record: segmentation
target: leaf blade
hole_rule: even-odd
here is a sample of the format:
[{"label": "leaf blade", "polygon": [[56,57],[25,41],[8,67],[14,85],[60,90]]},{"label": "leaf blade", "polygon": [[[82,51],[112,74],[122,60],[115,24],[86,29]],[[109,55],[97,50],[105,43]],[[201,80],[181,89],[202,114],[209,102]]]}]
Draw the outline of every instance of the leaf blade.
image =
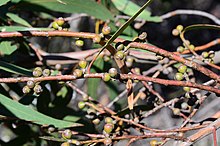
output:
[{"label": "leaf blade", "polygon": [[22,25],[29,27],[32,27],[27,21],[15,14],[11,13],[7,13],[6,15],[15,22]]}]

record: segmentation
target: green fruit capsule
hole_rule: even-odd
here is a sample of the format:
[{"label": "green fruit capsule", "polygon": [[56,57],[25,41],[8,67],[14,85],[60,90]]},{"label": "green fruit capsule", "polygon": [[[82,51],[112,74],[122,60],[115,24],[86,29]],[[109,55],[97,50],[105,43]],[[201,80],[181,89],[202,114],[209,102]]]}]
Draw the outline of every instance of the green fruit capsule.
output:
[{"label": "green fruit capsule", "polygon": [[185,73],[187,70],[187,66],[185,65],[181,65],[178,67],[178,71],[181,73]]},{"label": "green fruit capsule", "polygon": [[34,89],[33,89],[36,94],[40,94],[42,91],[43,93],[43,91],[42,87],[38,84],[36,85],[35,85]]},{"label": "green fruit capsule", "polygon": [[29,88],[33,88],[35,86],[35,82],[31,80],[29,80],[28,82],[27,80],[27,85]]},{"label": "green fruit capsule", "polygon": [[181,25],[179,25],[175,28],[180,32],[183,30],[183,26]]},{"label": "green fruit capsule", "polygon": [[82,77],[83,73],[82,70],[78,69],[75,69],[73,73],[73,75],[74,75],[78,78]]},{"label": "green fruit capsule", "polygon": [[42,68],[38,67],[36,67],[33,71],[33,76],[36,77],[40,77],[42,74]]},{"label": "green fruit capsule", "polygon": [[31,90],[30,89],[27,85],[23,87],[22,90],[23,93],[26,94],[30,93]]},{"label": "green fruit capsule", "polygon": [[175,79],[179,81],[183,80],[184,78],[183,74],[181,73],[176,73],[175,75]]},{"label": "green fruit capsule", "polygon": [[76,40],[75,45],[79,47],[82,47],[84,45],[84,41],[82,40]]},{"label": "green fruit capsule", "polygon": [[123,60],[125,56],[124,52],[123,51],[119,51],[115,54],[115,58],[119,60]]},{"label": "green fruit capsule", "polygon": [[175,115],[179,115],[180,113],[180,109],[178,108],[173,108],[173,114]]},{"label": "green fruit capsule", "polygon": [[105,119],[105,123],[111,123],[112,124],[113,123],[113,119],[110,117],[106,117]]},{"label": "green fruit capsule", "polygon": [[189,44],[189,49],[192,50],[196,49],[195,48],[195,46],[191,44],[190,46]]},{"label": "green fruit capsule", "polygon": [[104,130],[107,134],[111,133],[114,127],[114,125],[110,123],[108,123],[104,125]]},{"label": "green fruit capsule", "polygon": [[174,36],[178,36],[179,35],[179,31],[177,29],[173,29],[172,32],[173,37]]},{"label": "green fruit capsule", "polygon": [[87,65],[87,61],[83,60],[79,61],[79,64],[80,68],[85,69]]},{"label": "green fruit capsule", "polygon": [[108,137],[105,137],[104,142],[105,145],[110,145],[112,143],[112,139]]},{"label": "green fruit capsule", "polygon": [[78,107],[81,109],[83,109],[85,106],[86,105],[85,102],[81,101],[78,103]]},{"label": "green fruit capsule", "polygon": [[210,58],[214,58],[215,54],[215,52],[213,51],[209,51],[209,56]]},{"label": "green fruit capsule", "polygon": [[92,124],[98,125],[100,122],[101,121],[97,118],[92,121],[94,123]]},{"label": "green fruit capsule", "polygon": [[62,26],[63,25],[65,21],[64,22],[64,18],[60,17],[55,21],[59,26]]},{"label": "green fruit capsule", "polygon": [[117,46],[117,50],[120,51],[124,49],[124,45],[122,44],[121,44]]},{"label": "green fruit capsule", "polygon": [[209,57],[209,53],[207,52],[202,52],[202,57],[204,58],[208,58]]},{"label": "green fruit capsule", "polygon": [[145,40],[147,37],[147,33],[145,32],[143,32],[137,37],[141,40]]},{"label": "green fruit capsule", "polygon": [[104,73],[102,77],[103,81],[107,82],[110,81],[111,77],[109,73]]},{"label": "green fruit capsule", "polygon": [[66,142],[65,142],[60,145],[62,146],[70,146],[70,143]]},{"label": "green fruit capsule", "polygon": [[57,24],[58,23],[54,21],[52,24],[52,27],[57,30],[60,26]]},{"label": "green fruit capsule", "polygon": [[183,87],[183,90],[187,92],[191,91],[190,90],[190,87]]},{"label": "green fruit capsule", "polygon": [[114,76],[115,78],[118,73],[116,68],[110,68],[109,71],[109,75],[114,78]]},{"label": "green fruit capsule", "polygon": [[112,29],[108,26],[104,26],[102,29],[102,33],[105,35],[106,35],[110,34],[111,30]]},{"label": "green fruit capsule", "polygon": [[177,52],[181,53],[185,50],[183,46],[179,46],[177,49]]},{"label": "green fruit capsule", "polygon": [[65,139],[70,139],[72,135],[72,131],[68,129],[64,130],[62,133],[62,137]]},{"label": "green fruit capsule", "polygon": [[44,69],[43,72],[43,76],[48,77],[46,76],[50,76],[51,72],[49,69]]}]

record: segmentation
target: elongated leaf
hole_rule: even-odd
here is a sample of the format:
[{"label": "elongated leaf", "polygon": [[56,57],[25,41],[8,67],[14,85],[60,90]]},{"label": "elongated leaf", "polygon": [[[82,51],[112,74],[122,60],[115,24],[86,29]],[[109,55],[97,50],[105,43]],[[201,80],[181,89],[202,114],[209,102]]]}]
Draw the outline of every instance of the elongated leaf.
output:
[{"label": "elongated leaf", "polygon": [[0,31],[4,32],[8,32],[21,31],[34,31],[32,30],[40,31],[44,31],[55,30],[51,28],[33,28],[21,26],[1,26],[0,29]]},{"label": "elongated leaf", "polygon": [[11,0],[0,0],[0,6],[4,5],[10,1]]},{"label": "elongated leaf", "polygon": [[17,48],[15,45],[11,45],[11,42],[9,41],[4,41],[0,43],[0,49],[1,53],[5,55],[9,55],[14,52]]},{"label": "elongated leaf", "polygon": [[[116,8],[125,14],[129,16],[134,16],[132,15],[140,9],[140,7],[130,0],[112,0],[112,1]],[[147,21],[157,22],[161,22],[163,20],[159,17],[155,16],[156,17],[151,16],[151,12],[150,12],[146,10],[145,10],[137,17]]]},{"label": "elongated leaf", "polygon": [[[17,8],[26,9],[37,11],[39,10],[42,11],[42,8],[48,9],[52,11],[68,13],[85,13],[87,14],[103,20],[105,20],[109,19],[113,20],[113,17],[109,10],[108,10],[103,6],[99,4],[92,0],[21,0],[21,1],[17,7]],[[41,6],[40,7],[36,7],[39,6]],[[41,9],[39,8],[41,7]]]},{"label": "elongated leaf", "polygon": [[64,121],[60,120],[47,116],[32,109],[17,102],[12,100],[5,96],[1,94],[0,95],[0,103],[6,108],[15,116],[23,120],[31,122],[36,124],[43,125],[53,125],[58,128],[65,128],[69,127],[82,126],[81,124]]},{"label": "elongated leaf", "polygon": [[[96,78],[92,78],[88,79],[88,91],[87,91],[90,96],[96,99],[97,97],[97,89],[98,89],[100,85],[99,86],[100,82],[100,79]],[[102,71],[104,67],[104,62],[102,58],[98,58],[94,63],[92,69],[91,67],[91,72],[93,73]]]},{"label": "elongated leaf", "polygon": [[0,62],[0,69],[1,69],[8,72],[21,75],[32,76],[32,71],[26,69],[21,67],[17,66],[16,65],[1,61]]},{"label": "elongated leaf", "polygon": [[15,14],[11,13],[9,13],[5,14],[15,22],[22,25],[29,27],[32,27],[27,21]]}]

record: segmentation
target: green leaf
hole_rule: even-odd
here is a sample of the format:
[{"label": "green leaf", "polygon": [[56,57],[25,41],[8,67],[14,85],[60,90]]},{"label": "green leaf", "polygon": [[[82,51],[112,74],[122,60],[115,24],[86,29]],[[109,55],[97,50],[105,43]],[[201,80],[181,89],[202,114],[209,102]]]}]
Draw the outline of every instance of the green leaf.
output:
[{"label": "green leaf", "polygon": [[0,95],[0,103],[16,117],[21,119],[27,121],[37,124],[46,126],[47,125],[53,125],[58,128],[64,128],[71,127],[82,126],[81,124],[64,121],[60,120],[47,116],[32,109],[17,102],[12,100],[5,96],[1,94]]},{"label": "green leaf", "polygon": [[0,69],[1,69],[8,72],[21,75],[32,76],[32,71],[26,69],[15,65],[13,64],[1,61],[0,62]]},{"label": "green leaf", "polygon": [[113,17],[110,11],[103,6],[99,4],[92,0],[50,0],[22,0],[17,7],[17,8],[24,9],[28,9],[34,11],[42,11],[42,8],[51,10],[52,11],[67,13],[85,13],[89,15],[93,16],[100,19],[105,20],[109,19],[113,20]]},{"label": "green leaf", "polygon": [[10,1],[11,0],[0,0],[0,6],[4,5]]},{"label": "green leaf", "polygon": [[22,25],[29,27],[32,27],[27,21],[15,14],[11,13],[9,13],[5,14],[15,22]]},{"label": "green leaf", "polygon": [[[99,88],[100,80],[99,78],[92,78],[88,79],[88,95],[89,95],[95,99],[97,98],[97,89]],[[90,73],[101,72],[102,72],[104,68],[104,64],[103,57],[102,59],[101,57],[97,59],[94,63],[90,71],[92,72]]]},{"label": "green leaf", "polygon": [[51,28],[33,28],[21,26],[1,26],[0,29],[1,32],[7,32],[22,31],[35,31],[33,30],[38,31],[46,31],[55,30]]},{"label": "green leaf", "polygon": [[62,98],[66,97],[66,96],[68,92],[67,88],[68,87],[64,86],[57,92],[56,96],[61,96]]},{"label": "green leaf", "polygon": [[[140,7],[133,2],[129,0],[112,0],[113,3],[118,10],[129,16],[134,16],[132,15],[140,9]],[[145,10],[137,17],[147,21],[157,22],[161,22],[163,20],[159,17],[155,16],[156,17],[151,16],[151,12],[150,12],[146,10]]]},{"label": "green leaf", "polygon": [[1,53],[5,55],[9,55],[14,52],[17,48],[17,46],[15,45],[11,45],[11,42],[9,41],[4,41],[0,43],[0,49]]},{"label": "green leaf", "polygon": [[112,81],[106,83],[107,85],[108,94],[111,101],[112,100],[118,95],[118,87],[116,83]]}]

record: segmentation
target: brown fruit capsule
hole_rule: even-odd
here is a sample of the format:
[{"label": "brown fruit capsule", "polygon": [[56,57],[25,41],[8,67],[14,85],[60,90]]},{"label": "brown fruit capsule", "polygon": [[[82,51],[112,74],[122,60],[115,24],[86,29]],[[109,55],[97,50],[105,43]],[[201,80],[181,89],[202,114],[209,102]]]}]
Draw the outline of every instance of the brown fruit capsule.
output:
[{"label": "brown fruit capsule", "polygon": [[108,26],[104,26],[102,29],[102,33],[105,35],[106,35],[110,34],[111,30],[112,29]]},{"label": "brown fruit capsule", "polygon": [[104,125],[104,130],[107,134],[111,133],[114,127],[114,125],[110,123],[108,123]]}]

